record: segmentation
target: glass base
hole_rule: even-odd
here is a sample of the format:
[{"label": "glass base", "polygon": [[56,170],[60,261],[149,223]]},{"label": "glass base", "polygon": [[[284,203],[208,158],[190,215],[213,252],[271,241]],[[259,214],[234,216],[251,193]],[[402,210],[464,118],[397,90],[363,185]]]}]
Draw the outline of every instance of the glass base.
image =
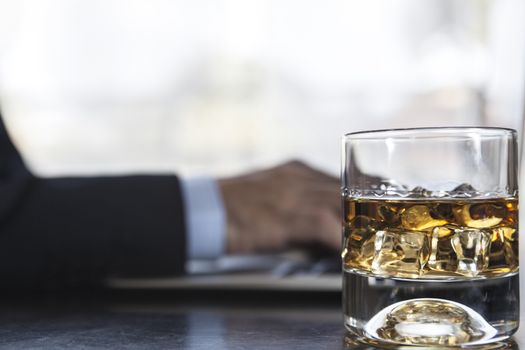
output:
[{"label": "glass base", "polygon": [[348,326],[345,316],[345,324],[348,331],[344,338],[344,348],[350,350],[368,350],[383,349],[402,350],[433,349],[437,350],[450,349],[465,349],[488,350],[519,350],[519,347],[515,341],[510,336],[502,337],[495,341],[487,344],[469,345],[468,344],[453,346],[431,345],[397,344],[399,343],[386,342],[376,339],[369,338],[363,335],[357,328]]},{"label": "glass base", "polygon": [[433,348],[502,348],[501,342],[510,338],[519,326],[519,310],[518,293],[519,279],[518,274],[501,278],[480,280],[440,281],[427,282],[387,279],[361,275],[350,272],[344,272],[343,303],[345,326],[359,341],[382,346],[399,346]]}]

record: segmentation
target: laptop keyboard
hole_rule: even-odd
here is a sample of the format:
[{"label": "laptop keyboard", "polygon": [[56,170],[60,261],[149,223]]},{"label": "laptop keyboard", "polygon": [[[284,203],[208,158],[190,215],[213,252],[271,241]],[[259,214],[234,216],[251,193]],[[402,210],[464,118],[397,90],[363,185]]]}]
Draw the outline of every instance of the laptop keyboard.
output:
[{"label": "laptop keyboard", "polygon": [[341,272],[341,263],[339,259],[325,258],[314,261],[287,261],[283,262],[276,267],[271,271],[272,274],[279,277],[283,277],[295,275],[314,275],[333,274],[337,274]]},{"label": "laptop keyboard", "polygon": [[255,256],[227,256],[214,260],[196,260],[190,261],[187,265],[187,270],[190,275],[228,275],[241,273],[260,272],[267,272],[272,275],[278,277],[285,277],[299,275],[310,275],[314,276],[340,274],[341,272],[341,263],[340,258],[334,257],[315,259],[303,256],[294,256],[284,255],[280,256],[270,255],[263,255]]},{"label": "laptop keyboard", "polygon": [[283,291],[334,292],[341,293],[341,260],[337,257],[315,259],[303,255],[291,254],[286,255],[258,256],[227,256],[212,260],[193,260],[187,263],[187,274],[183,276],[151,278],[111,278],[106,283],[107,287],[115,289],[149,289],[172,290],[232,290]]}]

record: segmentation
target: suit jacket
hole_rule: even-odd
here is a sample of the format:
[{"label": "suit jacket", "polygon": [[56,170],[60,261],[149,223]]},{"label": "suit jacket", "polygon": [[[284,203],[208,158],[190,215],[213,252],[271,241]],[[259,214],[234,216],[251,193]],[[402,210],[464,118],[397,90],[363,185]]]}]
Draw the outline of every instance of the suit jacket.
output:
[{"label": "suit jacket", "polygon": [[31,174],[10,139],[0,118],[0,284],[5,286],[54,288],[100,284],[108,276],[133,276],[142,277],[179,274],[183,272],[185,257],[185,232],[183,207],[179,182],[176,176],[155,176],[89,177],[40,178]]}]

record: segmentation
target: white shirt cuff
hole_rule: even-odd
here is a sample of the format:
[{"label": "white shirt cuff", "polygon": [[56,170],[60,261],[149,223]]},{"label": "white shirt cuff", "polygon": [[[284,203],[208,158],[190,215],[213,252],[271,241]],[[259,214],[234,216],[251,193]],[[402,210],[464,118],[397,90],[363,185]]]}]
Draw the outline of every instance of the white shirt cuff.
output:
[{"label": "white shirt cuff", "polygon": [[187,259],[212,259],[217,258],[224,254],[225,249],[226,221],[225,212],[219,188],[215,180],[207,177],[200,177],[196,178],[191,178],[181,179],[181,185],[185,207],[185,213],[187,236]]}]

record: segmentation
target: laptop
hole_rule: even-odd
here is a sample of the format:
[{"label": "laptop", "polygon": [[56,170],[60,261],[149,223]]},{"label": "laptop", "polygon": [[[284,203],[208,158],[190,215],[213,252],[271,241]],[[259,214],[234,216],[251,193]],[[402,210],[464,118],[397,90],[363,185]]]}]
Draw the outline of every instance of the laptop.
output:
[{"label": "laptop", "polygon": [[314,258],[299,252],[292,252],[278,255],[245,255],[225,256],[215,260],[193,260],[188,262],[186,267],[187,275],[177,277],[151,278],[112,278],[107,281],[107,286],[112,289],[123,290],[139,289],[144,290],[247,290],[270,291],[300,291],[323,292],[340,292],[342,288],[341,271],[341,262],[338,256],[319,258]]}]

